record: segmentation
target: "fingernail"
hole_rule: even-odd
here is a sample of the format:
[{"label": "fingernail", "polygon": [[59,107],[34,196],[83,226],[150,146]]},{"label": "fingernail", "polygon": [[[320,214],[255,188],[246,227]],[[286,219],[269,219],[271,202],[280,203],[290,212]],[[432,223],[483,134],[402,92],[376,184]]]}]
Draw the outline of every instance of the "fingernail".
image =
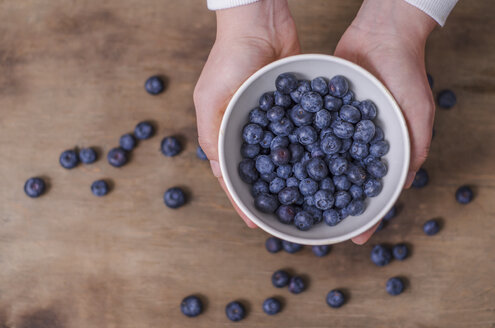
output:
[{"label": "fingernail", "polygon": [[210,164],[212,171],[214,175],[214,176],[218,178],[222,176],[220,166],[218,162],[214,160],[210,160]]},{"label": "fingernail", "polygon": [[416,174],[417,173],[413,171],[409,171],[407,177],[405,187],[406,189],[411,187],[412,184],[414,180]]}]

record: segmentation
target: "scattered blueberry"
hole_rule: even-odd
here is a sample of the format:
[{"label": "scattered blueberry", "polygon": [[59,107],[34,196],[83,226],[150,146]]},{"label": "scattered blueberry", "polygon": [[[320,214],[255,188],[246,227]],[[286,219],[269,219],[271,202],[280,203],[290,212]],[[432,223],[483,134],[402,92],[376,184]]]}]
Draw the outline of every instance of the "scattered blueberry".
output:
[{"label": "scattered blueberry", "polygon": [[207,156],[206,155],[200,146],[198,146],[196,150],[196,154],[199,159],[202,160],[208,160]]},{"label": "scattered blueberry", "polygon": [[462,204],[466,204],[470,203],[473,199],[474,195],[472,190],[469,186],[465,185],[458,188],[455,194],[455,197],[458,203]]},{"label": "scattered blueberry", "polygon": [[127,153],[126,151],[119,147],[110,150],[107,155],[107,159],[110,165],[114,166],[115,167],[120,167],[126,164],[128,160]]},{"label": "scattered blueberry", "polygon": [[280,251],[282,248],[282,244],[280,239],[275,237],[270,237],[266,239],[265,246],[268,252],[272,253],[276,253]]},{"label": "scattered blueberry", "polygon": [[416,173],[414,180],[413,179],[412,187],[417,188],[422,188],[426,186],[429,180],[429,178],[428,174],[426,170],[422,168],[420,168]]},{"label": "scattered blueberry", "polygon": [[71,169],[77,166],[79,162],[79,159],[77,153],[73,150],[65,150],[60,156],[59,161],[62,167],[66,168],[67,169]]},{"label": "scattered blueberry", "polygon": [[384,221],[388,221],[395,217],[397,212],[397,208],[395,204],[387,213],[383,218]]},{"label": "scattered blueberry", "polygon": [[93,148],[89,147],[87,148],[83,148],[80,150],[79,151],[79,159],[82,163],[87,164],[91,164],[95,162],[97,158],[97,156],[96,152]]},{"label": "scattered blueberry", "polygon": [[374,246],[371,252],[371,258],[372,262],[378,266],[384,266],[390,263],[392,256],[390,249],[383,245],[379,244]]},{"label": "scattered blueberry", "polygon": [[317,246],[312,246],[312,250],[313,252],[316,256],[321,257],[326,256],[330,251],[331,246],[329,245],[321,245]]},{"label": "scattered blueberry", "polygon": [[180,307],[183,314],[188,317],[195,317],[201,314],[203,310],[203,306],[201,301],[198,297],[191,295],[192,296],[185,297],[182,301]]},{"label": "scattered blueberry", "polygon": [[148,93],[152,95],[156,95],[162,93],[164,90],[164,83],[162,79],[158,76],[152,76],[146,80],[145,85],[145,89]]},{"label": "scattered blueberry", "polygon": [[404,289],[404,284],[402,280],[398,277],[393,277],[388,280],[386,284],[386,290],[389,294],[394,296],[398,295],[402,293]]},{"label": "scattered blueberry", "polygon": [[275,298],[268,298],[263,302],[263,306],[262,307],[264,312],[269,315],[274,315],[280,312],[282,307],[280,301]]},{"label": "scattered blueberry", "polygon": [[163,198],[165,203],[167,207],[174,209],[178,208],[184,205],[186,201],[186,196],[184,192],[181,188],[177,187],[172,187],[174,188],[169,188],[164,194]]},{"label": "scattered blueberry", "polygon": [[151,138],[152,137],[154,133],[154,129],[151,123],[145,121],[137,124],[134,131],[134,136],[138,139],[142,140]]},{"label": "scattered blueberry", "polygon": [[182,147],[179,141],[176,137],[172,136],[171,136],[163,138],[161,144],[161,150],[162,154],[168,157],[172,157],[177,155],[182,151]]},{"label": "scattered blueberry", "polygon": [[280,288],[284,287],[288,285],[290,280],[290,276],[286,271],[282,270],[277,270],[279,271],[274,272],[271,279],[272,283],[276,288]]},{"label": "scattered blueberry", "polygon": [[437,99],[438,105],[442,108],[449,109],[453,107],[456,103],[456,96],[453,91],[449,90],[443,90],[438,93]]},{"label": "scattered blueberry", "polygon": [[431,90],[432,89],[433,89],[434,84],[434,80],[432,76],[432,74],[431,76],[428,72],[427,75],[427,79]]},{"label": "scattered blueberry", "polygon": [[285,252],[293,254],[301,250],[303,247],[303,245],[295,243],[290,242],[288,241],[282,240],[282,246]]},{"label": "scattered blueberry", "polygon": [[394,246],[392,251],[393,253],[394,258],[401,261],[408,257],[408,248],[406,244],[398,244]]},{"label": "scattered blueberry", "polygon": [[291,278],[289,284],[289,291],[294,294],[298,294],[304,291],[306,287],[306,286],[303,279],[302,278],[298,276],[295,276]]},{"label": "scattered blueberry", "polygon": [[93,182],[91,186],[91,190],[94,195],[99,197],[103,196],[107,194],[109,190],[109,187],[106,181],[104,180],[97,180]]},{"label": "scattered blueberry", "polygon": [[127,134],[122,135],[119,140],[119,144],[121,148],[127,151],[129,151],[133,150],[136,145],[136,141],[134,137],[131,133],[127,133]]},{"label": "scattered blueberry", "polygon": [[244,306],[239,302],[235,301],[228,303],[226,307],[226,315],[228,319],[234,322],[240,321],[245,318],[245,314],[246,315]]},{"label": "scattered blueberry", "polygon": [[440,226],[437,220],[432,219],[425,222],[423,226],[423,230],[426,235],[430,236],[434,235],[438,233],[440,229]]},{"label": "scattered blueberry", "polygon": [[345,302],[345,297],[343,293],[341,291],[337,290],[332,290],[327,294],[326,301],[327,303],[330,307],[335,308],[340,308]]},{"label": "scattered blueberry", "polygon": [[31,178],[30,178],[25,182],[24,189],[25,192],[29,197],[34,198],[41,196],[45,191],[46,187],[45,183],[43,179],[39,177],[33,177]]}]

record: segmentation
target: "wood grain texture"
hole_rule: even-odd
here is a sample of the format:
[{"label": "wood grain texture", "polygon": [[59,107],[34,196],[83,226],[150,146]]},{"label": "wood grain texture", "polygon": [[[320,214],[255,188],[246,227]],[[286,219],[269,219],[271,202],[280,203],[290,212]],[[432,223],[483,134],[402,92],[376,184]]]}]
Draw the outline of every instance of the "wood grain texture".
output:
[{"label": "wood grain texture", "polygon": [[[43,1],[0,1],[0,327],[42,328],[105,327],[232,327],[224,316],[225,303],[240,298],[248,304],[249,316],[237,327],[495,327],[495,176],[493,171],[495,158],[495,45],[492,1],[461,1],[444,28],[435,30],[427,44],[427,65],[435,80],[435,91],[451,87],[458,95],[458,105],[450,111],[438,110],[435,124],[436,134],[426,165],[432,179],[428,188],[404,192],[399,202],[400,215],[363,247],[348,242],[335,246],[327,258],[316,259],[308,248],[296,255],[283,254],[271,255],[264,250],[265,232],[248,229],[233,211],[205,162],[195,159],[196,135],[192,90],[215,37],[215,17],[200,0]],[[359,1],[290,1],[304,52],[332,53],[338,40],[360,5]],[[102,155],[117,144],[120,135],[132,130],[136,122],[148,118],[158,125],[157,136],[140,144],[127,167],[114,169],[103,160],[68,171],[57,165],[60,152],[74,146],[98,146]],[[412,257],[402,263],[395,262],[384,268],[377,268],[368,260],[372,244],[406,242],[412,246]],[[271,287],[270,274],[281,267],[310,278],[308,291],[296,296]],[[168,210],[161,201],[164,189],[177,185],[185,186],[192,196],[189,204],[180,210]],[[182,297],[197,292],[206,300],[206,312],[198,319],[186,319],[178,309]],[[40,199],[27,199],[22,190],[25,179],[36,174],[48,178],[50,190]],[[159,153],[160,138],[174,133],[186,139],[184,152],[176,158],[166,158]],[[146,78],[154,73],[168,76],[167,92],[157,97],[148,96],[142,87]],[[339,311],[327,308],[324,295],[332,288],[344,288],[351,300]],[[406,276],[409,285],[402,296],[391,298],[383,288],[389,276]],[[472,204],[463,207],[454,201],[455,188],[464,183],[475,185],[476,198]],[[270,318],[260,310],[263,299],[279,295],[286,303],[282,314]],[[100,199],[89,193],[92,180],[110,178],[115,186],[109,195]],[[444,226],[439,236],[425,237],[420,228],[425,220],[440,216]]]}]

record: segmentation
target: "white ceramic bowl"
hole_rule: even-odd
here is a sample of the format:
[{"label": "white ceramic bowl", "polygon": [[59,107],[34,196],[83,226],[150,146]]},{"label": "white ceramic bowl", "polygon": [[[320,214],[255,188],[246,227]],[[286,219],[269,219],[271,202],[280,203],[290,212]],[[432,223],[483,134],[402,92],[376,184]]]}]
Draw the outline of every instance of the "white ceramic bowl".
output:
[{"label": "white ceramic bowl", "polygon": [[[272,235],[293,242],[309,245],[319,245],[337,243],[353,238],[371,228],[386,214],[396,201],[400,194],[406,179],[410,155],[410,144],[406,123],[399,107],[390,93],[380,81],[367,71],[359,66],[346,60],[328,55],[307,54],[288,57],[274,62],[260,69],[242,84],[231,100],[224,114],[219,134],[219,160],[224,181],[232,197],[240,209],[258,226]],[[280,223],[274,214],[265,214],[255,208],[249,185],[243,182],[238,175],[238,165],[241,160],[240,149],[242,142],[241,133],[243,126],[247,123],[250,110],[258,106],[258,99],[266,91],[275,90],[275,80],[278,75],[285,72],[292,72],[300,79],[312,79],[318,76],[330,78],[336,75],[342,75],[347,78],[357,100],[371,99],[376,105],[379,112],[375,121],[383,129],[386,139],[390,145],[390,152],[382,158],[388,166],[388,174],[382,179],[383,189],[377,197],[366,199],[366,211],[360,216],[350,216],[334,227],[330,227],[323,222],[314,226],[308,231],[300,231],[293,226]]]}]

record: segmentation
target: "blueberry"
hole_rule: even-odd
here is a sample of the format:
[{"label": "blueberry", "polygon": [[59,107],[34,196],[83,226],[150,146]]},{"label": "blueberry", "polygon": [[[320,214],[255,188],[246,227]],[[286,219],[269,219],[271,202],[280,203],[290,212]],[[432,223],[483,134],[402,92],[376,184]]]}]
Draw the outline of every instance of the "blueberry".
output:
[{"label": "blueberry", "polygon": [[270,157],[273,164],[278,165],[276,166],[283,165],[289,163],[289,161],[291,157],[290,151],[286,148],[275,148],[277,149],[272,149]]},{"label": "blueberry", "polygon": [[206,161],[207,159],[208,161],[208,159],[202,148],[199,146],[197,146],[196,151],[196,155],[198,159]]},{"label": "blueberry", "polygon": [[321,141],[320,146],[323,152],[328,155],[334,154],[340,151],[342,144],[341,139],[340,139],[334,135],[326,135]]},{"label": "blueberry", "polygon": [[323,108],[323,100],[322,96],[318,93],[313,91],[309,91],[309,92],[304,93],[301,98],[300,104],[303,109],[307,111],[312,113],[316,113],[317,112]]},{"label": "blueberry", "polygon": [[312,250],[313,252],[316,256],[321,257],[326,256],[330,251],[331,246],[329,245],[321,245],[317,246],[312,246]]},{"label": "blueberry", "polygon": [[274,104],[274,97],[273,92],[266,92],[260,97],[259,102],[259,106],[262,110],[266,111],[271,108]]},{"label": "blueberry", "polygon": [[290,176],[292,172],[292,166],[289,164],[284,164],[286,165],[281,165],[277,168],[276,173],[278,177],[284,179],[288,179]]},{"label": "blueberry", "polygon": [[277,174],[274,172],[269,172],[271,173],[260,174],[260,178],[264,181],[269,183],[277,177]]},{"label": "blueberry", "polygon": [[374,136],[375,134],[375,126],[373,122],[369,120],[362,120],[356,124],[354,133],[353,138],[356,142],[364,143],[365,144],[370,142]]},{"label": "blueberry", "polygon": [[375,104],[370,100],[365,100],[360,103],[360,104],[358,108],[360,110],[361,114],[361,118],[364,120],[372,120],[376,117],[377,113],[377,110]]},{"label": "blueberry", "polygon": [[[264,117],[267,121],[265,126],[268,125],[268,121],[275,122],[281,120],[285,115],[285,109],[279,106],[274,106],[271,108],[265,113]],[[253,122],[256,123],[258,122]]]},{"label": "blueberry", "polygon": [[[361,102],[356,100],[352,100],[354,101],[351,101],[350,105],[355,107],[359,109],[360,109]],[[362,116],[362,113],[361,114]]]},{"label": "blueberry", "polygon": [[382,141],[378,141],[370,145],[369,150],[369,152],[372,156],[377,157],[381,157],[387,154],[389,150],[389,144],[387,141],[381,140]]},{"label": "blueberry", "polygon": [[342,75],[337,75],[332,78],[329,82],[329,94],[335,97],[343,97],[347,92],[349,88],[348,82],[345,77],[341,76]]},{"label": "blueberry", "polygon": [[318,138],[318,135],[316,131],[313,127],[309,126],[301,126],[303,127],[299,127],[296,131],[297,136],[298,134],[298,141],[303,145],[307,145],[312,144],[316,142]]},{"label": "blueberry", "polygon": [[225,310],[227,318],[232,321],[235,322],[243,320],[245,318],[246,312],[244,307],[240,302],[234,301],[229,303],[228,303]]},{"label": "blueberry", "polygon": [[306,151],[303,155],[303,156],[300,161],[305,165],[307,165],[307,164],[313,157],[312,158],[311,153]]},{"label": "blueberry", "polygon": [[311,156],[312,158],[317,157],[324,157],[325,153],[322,150],[320,146],[319,142],[316,142],[312,144],[305,147],[309,150],[310,149]]},{"label": "blueberry", "polygon": [[325,78],[321,77],[317,77],[311,81],[311,89],[316,92],[323,96],[324,96],[329,93],[327,92],[329,91],[327,82],[326,82]]},{"label": "blueberry", "polygon": [[342,157],[339,156],[334,158],[329,161],[329,168],[330,172],[334,175],[341,175],[345,173],[348,169],[349,165],[348,161]]},{"label": "blueberry", "polygon": [[449,90],[443,90],[438,93],[437,99],[438,105],[442,108],[449,109],[453,107],[456,103],[456,96],[453,91]]},{"label": "blueberry", "polygon": [[335,187],[333,183],[332,178],[328,177],[320,181],[319,188],[321,190],[326,190],[331,192],[332,194],[335,190]]},{"label": "blueberry", "polygon": [[290,276],[286,271],[282,270],[278,270],[274,272],[271,278],[272,284],[277,288],[282,288],[288,285],[290,280]]},{"label": "blueberry", "polygon": [[397,208],[395,204],[387,213],[383,218],[384,221],[389,221],[396,216]]},{"label": "blueberry", "polygon": [[354,100],[354,94],[352,90],[348,90],[348,91],[342,98],[343,104],[346,105],[350,105]]},{"label": "blueberry", "polygon": [[263,137],[259,143],[260,146],[265,149],[270,149],[272,141],[275,139],[275,135],[272,132],[268,131],[264,131]]},{"label": "blueberry", "polygon": [[330,209],[323,212],[323,218],[325,223],[330,226],[334,226],[341,222],[341,218],[339,212],[334,209]]},{"label": "blueberry", "polygon": [[254,203],[256,208],[260,211],[264,213],[274,213],[280,204],[275,196],[268,193],[262,193],[255,197],[255,199]]},{"label": "blueberry", "polygon": [[373,177],[378,178],[378,179],[383,177],[387,174],[388,170],[387,166],[382,162],[378,160],[371,160],[367,165],[367,170]]},{"label": "blueberry", "polygon": [[166,190],[163,197],[165,203],[167,207],[174,209],[178,208],[182,206],[186,203],[186,196],[184,192],[181,188],[177,187],[173,187]]},{"label": "blueberry", "polygon": [[288,241],[282,240],[282,246],[285,252],[293,254],[301,250],[303,247],[303,245],[295,243],[290,242]]},{"label": "blueberry", "polygon": [[315,194],[314,196],[315,200],[315,205],[318,209],[323,210],[327,210],[331,208],[334,204],[334,198],[331,192],[324,190],[318,190]]},{"label": "blueberry", "polygon": [[337,190],[342,191],[347,191],[351,187],[351,183],[348,178],[344,175],[337,175],[333,177],[333,181],[335,186]]},{"label": "blueberry", "polygon": [[334,206],[339,209],[344,208],[350,203],[351,199],[351,195],[346,191],[340,190],[342,191],[337,191],[334,195],[334,197],[335,201]]},{"label": "blueberry", "polygon": [[246,125],[243,129],[243,131],[242,136],[244,141],[249,144],[256,144],[260,142],[262,140],[263,136],[263,130],[261,126],[257,124],[253,123],[251,123]]},{"label": "blueberry", "polygon": [[122,135],[119,140],[119,144],[121,148],[127,151],[129,151],[133,150],[136,145],[136,141],[133,135],[134,134],[128,133],[123,135]]},{"label": "blueberry", "polygon": [[256,157],[256,169],[260,174],[264,174],[271,173],[275,169],[275,165],[269,155],[260,155]]},{"label": "blueberry", "polygon": [[356,123],[360,121],[361,115],[360,111],[356,108],[350,105],[343,105],[340,110],[339,113],[339,117],[344,121],[351,123]]},{"label": "blueberry", "polygon": [[382,189],[382,185],[380,181],[372,178],[367,180],[364,184],[363,188],[364,192],[367,197],[374,197],[378,195],[381,191]]},{"label": "blueberry", "polygon": [[284,94],[289,94],[298,88],[298,81],[293,73],[282,73],[276,78],[275,85],[277,90]]},{"label": "blueberry", "polygon": [[279,252],[282,248],[282,244],[280,239],[275,237],[270,237],[266,239],[265,243],[265,247],[267,251],[271,253],[275,253]]},{"label": "blueberry", "polygon": [[290,162],[293,163],[300,161],[304,154],[304,150],[305,151],[303,146],[297,143],[294,143],[289,145],[289,150],[291,154],[291,157]]},{"label": "blueberry", "polygon": [[284,179],[277,177],[271,181],[269,185],[269,191],[274,194],[276,194],[286,187],[286,183]]},{"label": "blueberry", "polygon": [[381,220],[376,230],[376,232],[380,231],[386,226],[386,222],[383,220]]},{"label": "blueberry", "polygon": [[247,158],[254,158],[259,154],[260,150],[260,145],[258,144],[251,144],[243,143],[241,147],[241,153],[242,157]]},{"label": "blueberry", "polygon": [[280,107],[287,108],[291,106],[292,102],[292,100],[290,96],[277,91],[274,92],[275,101],[275,105]]},{"label": "blueberry", "polygon": [[253,197],[255,197],[260,194],[265,193],[269,193],[269,187],[268,183],[260,179],[261,180],[258,180],[252,184],[251,189],[251,193]]},{"label": "blueberry", "polygon": [[423,230],[426,235],[430,236],[434,235],[438,233],[440,229],[440,226],[437,220],[432,219],[425,222],[423,226]]},{"label": "blueberry", "polygon": [[364,197],[364,192],[362,186],[359,186],[354,184],[350,187],[349,192],[353,199],[363,199]]},{"label": "blueberry", "polygon": [[151,138],[152,137],[154,133],[154,129],[152,125],[148,122],[144,121],[137,124],[134,131],[134,136],[138,139],[142,140]]},{"label": "blueberry", "polygon": [[398,277],[393,277],[388,280],[386,284],[386,290],[390,295],[394,296],[398,295],[402,293],[404,289],[404,284],[402,280]]},{"label": "blueberry", "polygon": [[298,139],[296,134],[294,131],[288,135],[289,142],[292,144],[293,143],[298,143]]},{"label": "blueberry", "polygon": [[313,224],[317,224],[321,222],[323,218],[322,211],[314,206],[306,204],[304,204],[303,207],[303,211],[304,211],[310,214],[313,220]]},{"label": "blueberry", "polygon": [[293,131],[294,127],[293,123],[286,116],[279,121],[277,122],[271,122],[269,126],[270,129],[275,135],[280,136],[287,136]]},{"label": "blueberry", "polygon": [[332,124],[333,131],[336,136],[342,139],[351,138],[354,134],[354,126],[350,123],[342,121],[335,121]]},{"label": "blueberry", "polygon": [[365,205],[363,200],[359,199],[354,199],[347,205],[346,209],[349,215],[353,216],[357,216],[362,214],[365,210]]},{"label": "blueberry", "polygon": [[394,246],[392,251],[393,253],[394,258],[401,261],[408,257],[408,250],[407,245],[403,244],[398,244]]},{"label": "blueberry", "polygon": [[35,198],[40,196],[45,192],[46,186],[45,182],[42,178],[38,177],[33,177],[28,179],[25,183],[24,187],[24,191],[26,195],[32,198]]},{"label": "blueberry", "polygon": [[303,196],[307,196],[315,194],[318,189],[318,183],[312,179],[310,178],[306,178],[302,180],[301,180],[299,184],[299,190]]},{"label": "blueberry", "polygon": [[329,127],[331,122],[331,116],[330,112],[324,109],[323,109],[319,111],[314,115],[314,126],[318,128],[319,129],[323,129]]},{"label": "blueberry", "polygon": [[244,159],[239,163],[238,168],[238,172],[241,179],[243,181],[246,183],[251,184],[255,182],[259,177],[259,173],[256,171],[255,164],[254,160],[250,159]]},{"label": "blueberry", "polygon": [[335,308],[340,308],[345,302],[345,297],[343,293],[341,291],[337,290],[332,290],[327,294],[326,301],[327,303],[330,307]]},{"label": "blueberry", "polygon": [[392,254],[389,248],[381,244],[377,245],[375,245],[372,249],[370,258],[372,262],[378,266],[384,266],[390,263],[390,262],[392,258]]},{"label": "blueberry", "polygon": [[315,204],[315,202],[314,195],[307,195],[309,196],[304,196],[304,204],[310,206],[314,206]]},{"label": "blueberry", "polygon": [[383,131],[379,126],[375,126],[375,133],[373,137],[370,142],[372,144],[373,144],[377,142],[382,141],[384,138],[384,133]]},{"label": "blueberry", "polygon": [[341,220],[343,220],[349,216],[349,214],[347,210],[347,207],[343,207],[345,208],[338,209]]},{"label": "blueberry", "polygon": [[278,219],[280,223],[288,224],[292,223],[296,214],[296,211],[294,207],[290,205],[282,205],[277,209],[276,214]]},{"label": "blueberry", "polygon": [[351,147],[353,142],[352,138],[343,138],[345,139],[341,139],[342,145],[340,150],[339,153],[344,154],[348,152]]},{"label": "blueberry", "polygon": [[83,148],[80,150],[79,151],[79,159],[82,163],[86,164],[90,164],[95,162],[97,158],[97,156],[96,152],[93,148],[89,147],[87,148]]},{"label": "blueberry", "polygon": [[470,203],[473,199],[474,195],[472,190],[469,186],[465,185],[458,188],[455,194],[455,197],[458,203],[462,204],[466,204]]},{"label": "blueberry", "polygon": [[324,98],[324,108],[330,111],[337,111],[342,107],[343,103],[341,99],[339,98],[334,97],[330,95],[326,95]]},{"label": "blueberry", "polygon": [[327,177],[328,173],[328,168],[324,160],[318,157],[317,157],[310,159],[306,166],[306,169],[309,176],[313,179],[317,181],[320,181],[326,177]]},{"label": "blueberry", "polygon": [[[269,123],[269,119],[267,114],[268,113],[264,111],[257,107],[257,108],[252,109],[249,114],[249,121],[250,123],[254,123],[259,125],[262,127],[267,127]],[[277,107],[275,108],[279,108],[281,107]]]},{"label": "blueberry", "polygon": [[77,166],[79,162],[79,159],[77,153],[73,150],[65,150],[60,156],[59,161],[62,167],[63,167],[67,169],[71,169]]},{"label": "blueberry", "polygon": [[333,129],[331,128],[325,128],[320,131],[320,136],[319,134],[320,139],[323,139],[327,137],[327,136],[331,136],[335,135],[333,133]]},{"label": "blueberry", "polygon": [[107,194],[109,190],[109,187],[106,181],[104,180],[97,180],[93,182],[91,186],[91,190],[94,195],[99,197],[103,196]]},{"label": "blueberry", "polygon": [[280,312],[281,310],[282,305],[281,305],[280,301],[275,298],[267,298],[263,303],[262,307],[264,312],[269,315],[274,315]]},{"label": "blueberry", "polygon": [[304,280],[300,277],[299,276],[295,276],[291,278],[289,284],[289,291],[294,294],[298,294],[304,291],[306,287]]},{"label": "blueberry", "polygon": [[420,168],[416,173],[415,177],[412,183],[412,187],[417,188],[422,188],[426,186],[429,180],[429,178],[428,174],[426,170],[422,168]]},{"label": "blueberry", "polygon": [[368,157],[369,152],[367,144],[358,142],[354,141],[356,142],[353,142],[349,151],[350,156],[355,159],[358,160],[364,159],[367,155]]},{"label": "blueberry", "polygon": [[300,180],[302,180],[308,177],[305,165],[301,162],[298,162],[293,165],[293,173],[296,178]]},{"label": "blueberry", "polygon": [[177,155],[182,151],[182,147],[179,141],[176,137],[173,136],[169,136],[162,139],[161,144],[161,150],[162,154],[168,157],[172,157]]},{"label": "blueberry", "polygon": [[128,160],[127,153],[126,151],[119,147],[110,150],[107,155],[107,159],[109,164],[115,167],[120,167],[126,164]]},{"label": "blueberry", "polygon": [[164,83],[162,79],[158,76],[151,76],[146,80],[145,85],[145,89],[149,94],[153,95],[157,95],[163,92],[164,90]]},{"label": "blueberry", "polygon": [[364,166],[365,167],[372,162],[377,160],[377,158],[371,155],[368,155],[368,156],[361,160],[359,162],[363,164]]},{"label": "blueberry", "polygon": [[282,205],[290,205],[296,202],[300,195],[298,188],[294,187],[286,187],[279,192],[278,197],[278,199]]},{"label": "blueberry", "polygon": [[203,310],[203,306],[201,301],[198,297],[191,295],[192,296],[185,297],[182,301],[180,305],[181,312],[188,317],[195,317],[201,314]]},{"label": "blueberry", "polygon": [[427,79],[431,90],[432,89],[433,89],[434,84],[434,80],[432,76],[428,73],[427,74]]},{"label": "blueberry", "polygon": [[352,183],[356,185],[361,186],[365,181],[367,177],[366,171],[362,168],[358,166],[354,165],[351,165],[346,173],[348,180]]},{"label": "blueberry", "polygon": [[299,126],[298,127],[311,124],[313,121],[314,114],[310,112],[303,109],[300,105],[296,105],[289,110],[288,114],[290,119],[291,119],[295,126]]},{"label": "blueberry", "polygon": [[289,187],[298,187],[300,182],[296,177],[290,177],[286,179],[286,186]]},{"label": "blueberry", "polygon": [[305,211],[301,211],[296,214],[294,218],[294,224],[298,229],[302,231],[306,231],[310,229],[314,223],[313,216],[309,213]]}]

